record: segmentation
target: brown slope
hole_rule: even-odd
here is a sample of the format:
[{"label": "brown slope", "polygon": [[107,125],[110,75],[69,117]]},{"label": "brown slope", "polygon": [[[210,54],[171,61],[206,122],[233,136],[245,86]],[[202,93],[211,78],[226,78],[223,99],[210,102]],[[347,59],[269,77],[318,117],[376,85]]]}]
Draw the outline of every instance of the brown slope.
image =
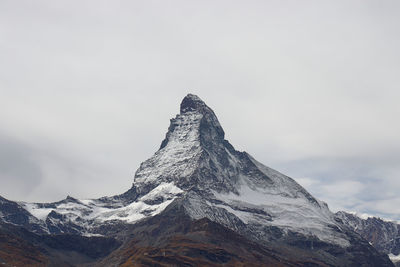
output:
[{"label": "brown slope", "polygon": [[24,266],[46,266],[67,267],[78,266],[78,264],[95,262],[107,255],[112,251],[119,247],[120,243],[113,238],[101,237],[89,237],[65,234],[59,235],[38,235],[18,226],[0,223],[0,266],[13,266],[17,267]]},{"label": "brown slope", "polygon": [[126,241],[124,245],[112,253],[105,259],[92,266],[210,266],[330,266],[315,258],[313,254],[305,250],[282,246],[278,247],[267,244],[263,245],[256,243],[217,223],[205,218],[198,220],[192,220],[178,209],[173,209],[159,216],[156,216],[134,226],[126,236]]},{"label": "brown slope", "polygon": [[49,262],[48,258],[35,246],[24,240],[12,234],[5,232],[0,229],[0,262],[1,266],[27,266],[38,267],[47,266]]}]

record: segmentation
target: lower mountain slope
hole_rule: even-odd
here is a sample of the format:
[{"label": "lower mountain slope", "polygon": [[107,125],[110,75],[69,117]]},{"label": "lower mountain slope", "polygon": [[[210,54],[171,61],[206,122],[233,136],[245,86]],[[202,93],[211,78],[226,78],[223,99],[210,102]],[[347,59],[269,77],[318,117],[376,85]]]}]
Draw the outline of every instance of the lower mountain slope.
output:
[{"label": "lower mountain slope", "polygon": [[0,266],[4,266],[8,267],[15,266],[32,266],[37,267],[46,266],[50,263],[48,259],[39,248],[33,245],[16,234],[5,230],[0,225]]},{"label": "lower mountain slope", "polygon": [[79,235],[64,234],[60,235],[51,235],[45,234],[39,235],[31,232],[22,227],[4,223],[0,223],[0,262],[1,266],[48,266],[67,267],[78,266],[84,263],[92,263],[106,256],[120,246],[122,242],[110,237],[87,237]]},{"label": "lower mountain slope", "polygon": [[283,238],[261,243],[253,241],[222,225],[205,218],[197,220],[191,218],[180,201],[176,201],[160,214],[135,224],[128,232],[123,245],[93,266],[383,266],[393,266],[387,256],[379,254],[375,249],[357,235],[349,230],[348,234],[351,238],[349,247],[345,248],[320,241],[316,238],[312,239],[294,233]]}]

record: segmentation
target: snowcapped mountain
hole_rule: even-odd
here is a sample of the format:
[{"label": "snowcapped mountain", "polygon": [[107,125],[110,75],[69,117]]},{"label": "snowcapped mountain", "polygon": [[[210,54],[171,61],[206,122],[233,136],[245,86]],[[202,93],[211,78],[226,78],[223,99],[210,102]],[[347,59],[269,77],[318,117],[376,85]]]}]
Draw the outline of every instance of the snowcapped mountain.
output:
[{"label": "snowcapped mountain", "polygon": [[[294,257],[292,253],[311,253],[315,261],[313,266],[392,266],[387,257],[381,255],[330,212],[326,204],[316,199],[292,179],[260,163],[245,152],[238,152],[224,137],[224,132],[214,112],[197,96],[189,94],[182,101],[179,114],[172,119],[165,138],[162,142],[159,150],[150,158],[142,163],[136,172],[132,188],[120,195],[95,199],[77,199],[70,197],[56,203],[36,203],[12,202],[13,208],[4,210],[0,207],[0,217],[3,222],[24,227],[37,234],[75,234],[83,236],[104,236],[117,238],[128,242],[120,231],[139,231],[137,229],[150,229],[168,227],[157,225],[157,220],[181,216],[183,221],[187,221],[186,227],[194,227],[192,222],[207,220],[207,224],[224,228],[229,235],[237,234],[263,247],[268,245],[277,249],[279,253],[299,260],[299,256]],[[160,246],[159,237],[146,246]],[[168,231],[167,238],[176,238]],[[7,200],[1,200],[0,204],[4,206]]]},{"label": "snowcapped mountain", "polygon": [[238,152],[224,138],[224,132],[214,113],[201,99],[194,95],[188,95],[182,102],[179,115],[172,119],[165,139],[160,148],[152,157],[141,164],[135,175],[132,189],[126,195],[90,200],[80,200],[69,197],[60,202],[45,204],[19,203],[24,208],[38,220],[31,220],[38,223],[50,233],[75,233],[94,234],[99,233],[97,228],[99,224],[110,223],[118,221],[132,223],[159,213],[176,199],[180,199],[191,218],[198,219],[205,217],[229,227],[246,233],[250,232],[255,237],[263,240],[263,227],[278,226],[283,232],[292,231],[317,237],[323,241],[330,242],[343,246],[350,245],[346,237],[337,230],[341,226],[334,219],[326,204],[317,200],[292,179],[261,164],[245,152]]}]

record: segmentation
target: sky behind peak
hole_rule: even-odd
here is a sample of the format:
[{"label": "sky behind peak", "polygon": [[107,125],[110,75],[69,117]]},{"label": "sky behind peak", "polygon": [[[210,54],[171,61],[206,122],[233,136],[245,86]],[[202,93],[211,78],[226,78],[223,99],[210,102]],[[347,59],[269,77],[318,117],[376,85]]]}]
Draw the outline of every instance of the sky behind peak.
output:
[{"label": "sky behind peak", "polygon": [[132,185],[134,172],[140,164],[158,149],[172,117],[179,112],[179,103],[187,93],[197,94],[214,110],[226,132],[226,137],[238,150],[246,150],[261,162],[294,178],[315,196],[327,202],[333,211],[343,209],[400,220],[400,179],[400,136],[399,79],[400,68],[399,1],[301,1],[103,1],[5,1],[0,2],[0,195],[13,200],[36,201],[56,201],[69,195],[79,198],[92,198],[122,193]]}]

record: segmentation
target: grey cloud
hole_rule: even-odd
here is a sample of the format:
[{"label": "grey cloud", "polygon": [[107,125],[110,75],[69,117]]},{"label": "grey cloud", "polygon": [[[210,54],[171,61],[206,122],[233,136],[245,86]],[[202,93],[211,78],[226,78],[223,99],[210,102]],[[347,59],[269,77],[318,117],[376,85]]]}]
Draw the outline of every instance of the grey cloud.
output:
[{"label": "grey cloud", "polygon": [[379,157],[374,160],[367,160],[367,155],[362,161],[360,156],[356,158],[342,158],[310,159],[293,162],[284,162],[280,164],[281,169],[298,177],[297,181],[301,184],[313,194],[324,201],[328,202],[333,210],[344,210],[363,213],[374,214],[388,218],[399,219],[398,198],[398,173],[388,172],[388,170],[399,170],[397,163],[390,159],[386,161]]},{"label": "grey cloud", "polygon": [[119,193],[131,186],[133,173],[142,161],[155,152],[164,136],[170,118],[177,113],[180,100],[189,92],[197,94],[213,108],[225,130],[227,139],[240,150],[246,150],[262,162],[306,183],[306,188],[333,207],[388,214],[393,209],[391,217],[395,217],[397,199],[400,152],[399,98],[400,38],[398,33],[400,4],[394,1],[336,1],[332,2],[310,1],[305,2],[291,1],[168,1],[119,1],[115,2],[81,1],[7,1],[0,2],[0,131],[14,140],[4,139],[1,146],[15,152],[0,152],[7,157],[1,164],[0,172],[12,177],[2,182],[0,193],[14,199],[37,201],[57,200],[69,194],[78,197],[97,197]]},{"label": "grey cloud", "polygon": [[0,135],[0,179],[2,192],[7,197],[14,198],[18,195],[25,195],[29,194],[31,190],[40,185],[42,181],[43,175],[41,167],[35,158],[34,150],[27,144],[6,136]]}]

